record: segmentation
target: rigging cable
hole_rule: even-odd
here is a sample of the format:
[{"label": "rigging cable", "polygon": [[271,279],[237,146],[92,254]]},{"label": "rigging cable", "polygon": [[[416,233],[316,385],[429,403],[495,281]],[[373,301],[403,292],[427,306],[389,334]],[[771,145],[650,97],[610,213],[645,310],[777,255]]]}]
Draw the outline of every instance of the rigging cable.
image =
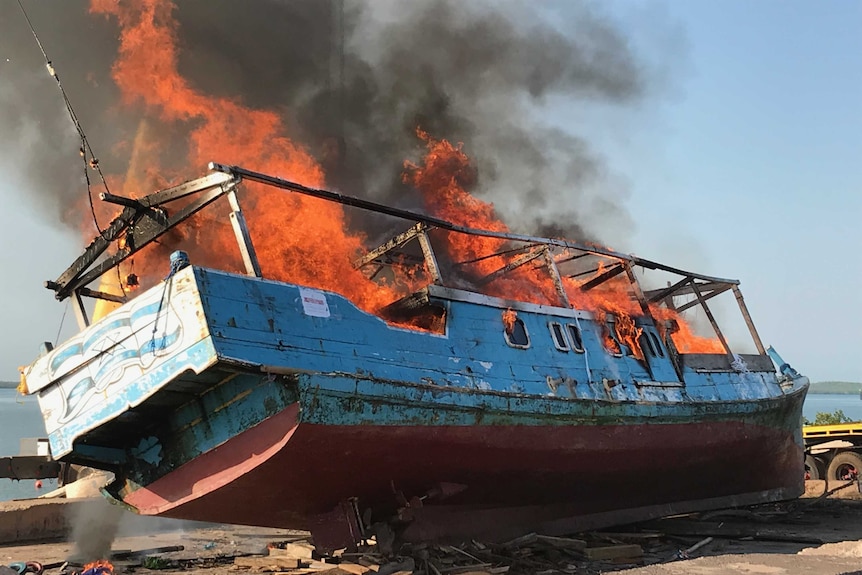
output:
[{"label": "rigging cable", "polygon": [[91,147],[69,99],[36,32],[34,27],[25,10],[21,0],[17,0],[18,5],[41,52],[45,60],[49,74],[54,78],[60,91],[68,112],[81,141],[79,152],[84,162],[84,177],[86,182],[89,204],[94,224],[102,238],[106,239],[103,231],[98,222],[93,202],[90,177],[87,168],[92,168],[97,172],[106,192],[110,193],[109,189],[98,160]]}]

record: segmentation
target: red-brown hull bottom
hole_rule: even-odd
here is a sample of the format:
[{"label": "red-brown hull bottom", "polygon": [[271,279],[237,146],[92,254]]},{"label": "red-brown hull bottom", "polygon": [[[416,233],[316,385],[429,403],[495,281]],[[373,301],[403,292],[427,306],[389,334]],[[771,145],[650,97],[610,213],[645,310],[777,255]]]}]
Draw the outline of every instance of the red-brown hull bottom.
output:
[{"label": "red-brown hull bottom", "polygon": [[[456,521],[464,533],[505,534],[511,530],[491,528],[509,520],[538,529],[565,531],[577,525],[554,522],[572,516],[592,517],[588,528],[699,508],[748,503],[794,497],[803,491],[803,453],[788,431],[733,422],[678,424],[539,427],[523,426],[345,426],[297,424],[297,406],[292,407],[147,486],[126,495],[125,501],[143,513],[195,520],[289,528],[309,528],[309,519],[333,509],[342,500],[358,496],[360,510],[371,507],[376,513],[396,510],[395,489],[407,497],[422,496],[441,481],[465,485],[467,489],[439,503],[427,500],[413,531],[426,536],[440,536],[453,530],[437,525],[469,508],[474,516],[487,515],[487,521]],[[642,510],[633,516],[620,510]]]}]

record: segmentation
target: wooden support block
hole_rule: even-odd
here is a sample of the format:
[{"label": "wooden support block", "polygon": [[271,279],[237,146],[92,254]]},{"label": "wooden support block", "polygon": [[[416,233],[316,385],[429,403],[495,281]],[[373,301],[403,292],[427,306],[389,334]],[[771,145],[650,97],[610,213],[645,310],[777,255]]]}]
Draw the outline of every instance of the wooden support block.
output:
[{"label": "wooden support block", "polygon": [[269,556],[290,557],[306,559],[311,559],[313,555],[313,546],[303,543],[288,543],[283,547],[270,547],[268,550]]},{"label": "wooden support block", "polygon": [[297,558],[293,557],[265,556],[252,556],[248,557],[235,557],[234,564],[241,567],[248,567],[265,571],[276,571],[294,569],[302,567],[301,560]]},{"label": "wooden support block", "polygon": [[583,550],[588,559],[597,560],[604,560],[620,558],[639,557],[643,555],[643,551],[640,545],[617,545],[611,546],[587,548]]}]

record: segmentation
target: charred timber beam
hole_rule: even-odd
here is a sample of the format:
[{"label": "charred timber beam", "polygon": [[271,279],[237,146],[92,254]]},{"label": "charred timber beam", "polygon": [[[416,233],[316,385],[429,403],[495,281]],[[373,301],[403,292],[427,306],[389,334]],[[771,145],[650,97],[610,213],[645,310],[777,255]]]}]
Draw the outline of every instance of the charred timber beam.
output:
[{"label": "charred timber beam", "polygon": [[443,283],[440,269],[429,238],[427,234],[423,229],[418,234],[418,240],[423,254],[426,267],[432,279],[433,283],[440,285]]},{"label": "charred timber beam", "polygon": [[421,222],[416,224],[404,232],[397,235],[361,257],[354,262],[353,267],[357,269],[362,267],[372,262],[381,256],[392,250],[399,248],[415,238],[429,226]]},{"label": "charred timber beam", "polygon": [[[702,297],[704,302],[705,301],[712,298],[731,289],[730,285],[715,289],[707,293],[701,292]],[[699,305],[701,303],[697,300],[693,300],[676,308],[677,312],[682,312],[692,307]],[[699,284],[698,289],[699,289],[703,286]]]},{"label": "charred timber beam", "polygon": [[135,209],[136,210],[143,210],[147,208],[138,201],[134,199],[115,195],[107,192],[103,192],[98,195],[102,201]]},{"label": "charred timber beam", "polygon": [[725,338],[719,327],[719,326],[698,287],[695,281],[691,285],[697,298],[713,328],[725,351],[730,358],[733,362],[733,355]]},{"label": "charred timber beam", "polygon": [[761,340],[749,313],[740,289],[736,286],[732,286],[732,289],[745,322],[749,330],[759,354],[764,356],[766,352]]},{"label": "charred timber beam", "polygon": [[463,266],[494,258],[502,257],[509,254],[522,252],[532,246],[519,246],[519,247],[495,252],[467,260],[455,262],[452,265],[460,267]]},{"label": "charred timber beam", "polygon": [[260,278],[262,274],[260,266],[248,228],[236,194],[236,190],[234,186],[227,194],[230,205],[232,210],[229,216],[245,267],[247,275]]},{"label": "charred timber beam", "polygon": [[326,190],[312,188],[293,182],[237,166],[209,162],[209,169],[267,185],[358,208],[418,222],[423,222],[431,226],[450,231],[483,237],[487,237],[531,243],[539,243],[557,247],[568,248],[630,262],[648,269],[660,270],[684,276],[688,275],[704,281],[715,281],[739,284],[738,280],[725,279],[689,272],[631,255],[616,252],[612,250],[565,240],[510,233],[476,229],[458,225],[442,219],[397,208]]},{"label": "charred timber beam", "polygon": [[676,295],[677,291],[693,280],[692,276],[686,276],[681,280],[674,284],[666,288],[657,290],[650,290],[645,293],[649,303],[655,303],[664,299],[670,296]]},{"label": "charred timber beam", "polygon": [[151,220],[139,223],[129,230],[131,236],[127,235],[127,245],[115,253],[87,271],[92,262],[72,276],[70,280],[64,284],[58,279],[56,283],[61,285],[61,289],[56,291],[56,299],[62,300],[69,296],[71,292],[90,283],[165,233],[174,226],[192,215],[221,196],[225,192],[220,188],[215,188],[206,192],[193,202],[163,221]]},{"label": "charred timber beam", "polygon": [[586,257],[594,255],[590,253],[580,253],[578,254],[561,257],[555,259],[555,263],[558,265],[569,262]]},{"label": "charred timber beam", "polygon": [[168,202],[177,200],[213,187],[220,186],[227,188],[233,188],[240,181],[229,174],[221,173],[213,173],[206,176],[155,192],[137,200],[147,207],[154,207]]},{"label": "charred timber beam", "polygon": [[[127,297],[100,291],[94,290],[85,287],[83,288],[79,288],[77,291],[81,296],[104,300],[122,304],[127,302]],[[55,282],[49,281],[45,281],[45,287],[55,291],[60,288]]]},{"label": "charred timber beam", "polygon": [[544,249],[538,249],[532,250],[517,257],[512,260],[507,264],[502,267],[479,279],[476,283],[479,285],[484,285],[520,266],[530,262],[544,255]]},{"label": "charred timber beam", "polygon": [[553,256],[548,246],[544,246],[542,252],[544,259],[553,283],[556,290],[564,307],[569,308],[572,306],[564,287],[561,276]]},{"label": "charred timber beam", "polygon": [[[623,260],[638,261],[639,258],[607,249],[554,238],[548,238],[512,233],[483,230],[457,225],[442,219],[393,207],[327,190],[311,188],[291,181],[246,169],[238,166],[226,165],[210,162],[209,169],[249,180],[350,206],[413,221],[422,222],[445,230],[472,235],[532,243],[539,243],[578,250]],[[655,269],[663,269],[662,264],[647,261],[648,266],[659,266]]]},{"label": "charred timber beam", "polygon": [[[110,246],[113,241],[124,238],[126,245],[111,259],[115,265],[178,223],[209,203],[225,190],[236,185],[239,181],[229,174],[215,173],[133,200],[128,200],[136,206],[125,205],[121,213],[85,249],[84,253],[52,283],[56,299],[62,301],[71,295],[77,288],[85,286],[111,267],[98,266],[99,274],[86,273]],[[182,198],[217,186],[215,195],[212,190],[208,195],[209,200],[202,203],[198,201],[193,204],[197,209],[189,210],[189,206],[181,211],[182,219],[175,216],[170,218],[158,207],[164,203]],[[115,200],[121,197],[111,195],[110,198]],[[115,257],[124,251],[123,257]],[[122,198],[123,202],[129,198]]]},{"label": "charred timber beam", "polygon": [[594,268],[580,272],[571,274],[570,273],[567,277],[571,279],[575,278],[594,274],[598,272],[604,267],[599,266]]},{"label": "charred timber beam", "polygon": [[[728,289],[732,286],[737,284],[726,282],[702,282],[697,285],[701,291],[701,292],[719,289]],[[693,295],[694,292],[690,285],[682,285],[688,282],[679,282],[673,286],[674,290],[671,294],[665,294],[673,297],[687,295]],[[665,292],[672,288],[666,288],[662,290],[651,290],[648,294],[652,300],[652,295],[661,292]],[[697,278],[691,278],[692,282]]]},{"label": "charred timber beam", "polygon": [[630,282],[636,298],[639,303],[645,317],[651,317],[651,315],[648,303],[632,268],[631,264],[627,263],[620,264],[625,266],[625,271]]},{"label": "charred timber beam", "polygon": [[588,281],[581,285],[580,288],[583,291],[588,291],[609,280],[625,271],[625,267],[622,263],[612,267],[603,273]]},{"label": "charred timber beam", "polygon": [[707,282],[711,282],[728,283],[736,285],[740,284],[739,280],[720,278],[687,271],[635,256],[631,256],[631,260],[634,264],[647,269],[664,271],[681,276],[687,276]]}]

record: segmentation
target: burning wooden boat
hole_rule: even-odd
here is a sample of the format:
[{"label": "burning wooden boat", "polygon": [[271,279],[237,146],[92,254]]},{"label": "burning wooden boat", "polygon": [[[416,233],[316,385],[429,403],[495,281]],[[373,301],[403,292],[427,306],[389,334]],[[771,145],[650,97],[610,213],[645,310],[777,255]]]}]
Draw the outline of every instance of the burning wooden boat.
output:
[{"label": "burning wooden boat", "polygon": [[[122,213],[50,287],[60,300],[71,298],[83,328],[78,335],[44,353],[21,373],[29,393],[38,395],[55,458],[115,472],[106,494],[139,513],[214,522],[311,529],[318,547],[332,549],[359,541],[380,524],[394,525],[407,538],[452,536],[509,537],[529,529],[553,535],[681,512],[794,498],[803,492],[803,451],[799,420],[808,382],[762,344],[735,281],[692,273],[607,249],[563,240],[468,228],[447,221],[301,185],[237,167],[212,164],[209,176],[133,200],[103,193],[102,199],[124,206]],[[353,265],[392,282],[391,267],[415,263],[427,283],[371,314],[335,292],[264,278],[236,193],[241,179],[410,221],[409,229],[358,258]],[[133,298],[86,287],[222,195],[227,197],[245,274],[200,267],[177,251],[163,271],[168,276]],[[723,292],[733,293],[758,353],[734,355],[706,301]],[[699,305],[717,335],[705,354],[685,345],[680,312]],[[666,288],[642,289],[635,267],[677,277]],[[122,305],[91,324],[83,297],[107,299]],[[453,235],[473,241],[462,260],[454,258]],[[629,306],[608,303],[610,286]]]}]

